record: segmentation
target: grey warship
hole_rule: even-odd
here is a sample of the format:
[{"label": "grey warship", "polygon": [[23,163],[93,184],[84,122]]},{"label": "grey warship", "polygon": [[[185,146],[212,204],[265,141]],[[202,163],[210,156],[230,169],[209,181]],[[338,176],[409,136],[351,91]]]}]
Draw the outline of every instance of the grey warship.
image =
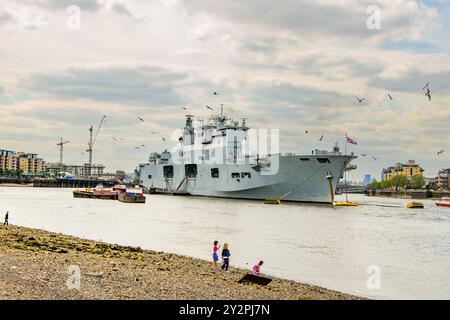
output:
[{"label": "grey warship", "polygon": [[147,189],[164,193],[244,199],[278,199],[286,201],[324,203],[333,203],[334,195],[337,185],[348,165],[355,156],[342,154],[337,145],[330,151],[316,149],[309,154],[261,152],[257,150],[252,150],[250,141],[254,134],[246,124],[246,120],[236,121],[229,117],[222,114],[209,117],[207,121],[193,121],[193,116],[187,114],[184,128],[180,131],[177,144],[171,151],[166,150],[160,153],[155,152],[151,153],[146,163],[141,163],[137,171],[141,185]]}]

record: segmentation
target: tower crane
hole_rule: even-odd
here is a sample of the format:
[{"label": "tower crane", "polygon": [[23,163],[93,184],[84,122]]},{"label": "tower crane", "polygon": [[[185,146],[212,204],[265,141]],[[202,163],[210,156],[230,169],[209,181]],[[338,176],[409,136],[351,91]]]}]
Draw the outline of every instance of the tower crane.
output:
[{"label": "tower crane", "polygon": [[71,141],[64,141],[62,137],[60,138],[60,142],[56,143],[58,144],[56,145],[60,147],[60,160],[59,162],[62,166],[63,160],[63,148],[64,144],[66,144],[70,142]]},{"label": "tower crane", "polygon": [[92,161],[93,147],[106,117],[106,115],[103,115],[98,126],[96,131],[94,135],[93,130],[94,132],[94,127],[91,125],[89,129],[90,135],[90,137],[88,145],[88,149],[86,150],[89,154],[89,161],[90,169],[92,166]]}]

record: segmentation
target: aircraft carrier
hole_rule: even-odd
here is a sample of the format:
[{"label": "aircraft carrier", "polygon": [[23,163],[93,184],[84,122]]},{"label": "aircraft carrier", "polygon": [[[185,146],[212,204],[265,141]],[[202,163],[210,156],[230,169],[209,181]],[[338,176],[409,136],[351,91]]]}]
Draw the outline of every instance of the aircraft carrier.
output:
[{"label": "aircraft carrier", "polygon": [[238,121],[221,114],[210,117],[207,121],[193,121],[193,116],[187,114],[185,125],[178,136],[178,142],[171,151],[166,150],[160,153],[151,153],[147,163],[140,164],[137,171],[141,185],[151,192],[203,196],[248,199],[279,199],[285,201],[332,203],[337,185],[348,165],[355,156],[342,154],[337,145],[330,151],[316,149],[309,154],[302,154],[271,152],[261,152],[259,145],[254,149],[255,132],[246,125],[245,119]]}]

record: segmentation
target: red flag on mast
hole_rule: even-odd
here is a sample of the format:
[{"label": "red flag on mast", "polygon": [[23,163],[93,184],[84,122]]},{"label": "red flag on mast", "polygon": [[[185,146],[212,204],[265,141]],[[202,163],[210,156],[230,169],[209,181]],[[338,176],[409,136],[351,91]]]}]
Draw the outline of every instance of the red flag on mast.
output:
[{"label": "red flag on mast", "polygon": [[349,137],[347,135],[346,140],[347,138],[347,143],[354,144],[352,145],[357,145],[357,142]]}]

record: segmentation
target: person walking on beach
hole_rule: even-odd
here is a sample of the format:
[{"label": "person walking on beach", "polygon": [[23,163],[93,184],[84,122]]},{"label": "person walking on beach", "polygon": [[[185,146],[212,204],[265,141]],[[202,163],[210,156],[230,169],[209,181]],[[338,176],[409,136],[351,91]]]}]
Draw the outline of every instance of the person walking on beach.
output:
[{"label": "person walking on beach", "polygon": [[9,225],[9,221],[8,223],[9,217],[9,213],[7,210],[5,217],[4,225]]},{"label": "person walking on beach", "polygon": [[218,255],[217,253],[220,247],[220,245],[218,245],[218,240],[214,241],[213,252],[212,257],[213,259],[212,264],[212,268],[217,271],[218,270],[217,265],[218,259],[219,261]]},{"label": "person walking on beach", "polygon": [[253,266],[252,273],[255,275],[260,276],[261,274],[261,266],[262,266],[264,262],[261,259],[261,261]]},{"label": "person walking on beach", "polygon": [[224,271],[228,271],[229,263],[230,252],[228,248],[228,243],[224,243],[223,248],[221,255],[223,260],[223,265],[222,263],[221,270]]}]

